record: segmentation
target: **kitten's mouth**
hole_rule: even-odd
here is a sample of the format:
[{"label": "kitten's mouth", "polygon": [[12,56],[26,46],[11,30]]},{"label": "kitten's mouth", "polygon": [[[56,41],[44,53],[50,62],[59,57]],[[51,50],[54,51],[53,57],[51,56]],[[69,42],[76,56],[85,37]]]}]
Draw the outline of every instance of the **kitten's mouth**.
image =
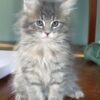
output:
[{"label": "kitten's mouth", "polygon": [[50,37],[49,36],[46,36],[42,37],[42,39],[50,39]]}]

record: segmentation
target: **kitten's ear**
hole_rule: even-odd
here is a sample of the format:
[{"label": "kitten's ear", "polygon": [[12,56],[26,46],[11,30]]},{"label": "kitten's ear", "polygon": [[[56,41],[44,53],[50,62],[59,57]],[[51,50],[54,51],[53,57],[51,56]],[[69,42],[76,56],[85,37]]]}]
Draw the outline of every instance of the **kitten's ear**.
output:
[{"label": "kitten's ear", "polygon": [[36,9],[39,4],[39,1],[37,0],[23,0],[23,8],[24,12],[31,12],[31,11]]},{"label": "kitten's ear", "polygon": [[62,12],[64,15],[68,15],[72,12],[71,11],[75,9],[75,7],[74,7],[76,4],[78,0],[63,0],[62,4],[61,5]]}]

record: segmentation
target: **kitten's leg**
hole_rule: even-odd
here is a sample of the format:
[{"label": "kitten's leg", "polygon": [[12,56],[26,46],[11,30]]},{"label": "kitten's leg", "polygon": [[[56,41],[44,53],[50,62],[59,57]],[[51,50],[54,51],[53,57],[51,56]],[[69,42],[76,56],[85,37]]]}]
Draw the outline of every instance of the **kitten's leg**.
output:
[{"label": "kitten's leg", "polygon": [[74,82],[70,82],[66,81],[68,82],[65,87],[66,87],[67,95],[67,96],[78,99],[81,98],[85,97],[84,96],[84,94],[78,85]]},{"label": "kitten's leg", "polygon": [[29,96],[29,100],[45,100],[43,94],[41,90],[41,86],[37,85],[33,85],[32,87],[31,85],[28,92]]},{"label": "kitten's leg", "polygon": [[20,87],[14,88],[15,98],[15,100],[28,100],[28,94],[26,89],[24,89],[25,87],[20,86],[22,87],[18,86]]},{"label": "kitten's leg", "polygon": [[[28,100],[28,94],[25,83],[24,84],[23,78],[20,78],[19,81],[15,79],[13,84],[13,88],[14,90],[13,91],[15,95],[15,100]],[[21,80],[22,80],[22,81],[21,82]]]},{"label": "kitten's leg", "polygon": [[[38,85],[34,84],[36,85],[30,84],[25,84],[24,80],[25,81],[23,78],[20,78],[19,80],[15,80],[14,83],[14,88],[15,96],[15,100],[45,100],[43,94],[41,90],[41,86],[37,84]],[[21,81],[22,79],[24,81]],[[19,84],[19,82],[20,82],[20,83]],[[21,80],[20,80],[20,79],[21,79]]]},{"label": "kitten's leg", "polygon": [[15,97],[15,100],[28,100],[26,95],[22,95],[21,93],[17,93]]},{"label": "kitten's leg", "polygon": [[53,85],[51,86],[49,91],[48,100],[63,100],[63,95],[62,88],[59,87],[61,86],[54,84],[56,85]]},{"label": "kitten's leg", "polygon": [[13,89],[13,93],[15,96],[15,100],[29,100],[28,97],[29,99],[28,94],[28,85],[25,78],[25,75],[18,69],[19,70],[15,71],[15,75],[14,76],[12,85]]}]

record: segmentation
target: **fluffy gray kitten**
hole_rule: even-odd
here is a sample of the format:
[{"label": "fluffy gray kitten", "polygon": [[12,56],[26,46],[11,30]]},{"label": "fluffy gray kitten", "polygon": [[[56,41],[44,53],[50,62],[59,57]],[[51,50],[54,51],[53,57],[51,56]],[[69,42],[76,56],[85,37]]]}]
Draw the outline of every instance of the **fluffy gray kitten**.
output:
[{"label": "fluffy gray kitten", "polygon": [[66,95],[70,97],[78,99],[84,96],[84,95],[76,83],[77,80],[75,75],[73,63],[73,54],[71,53],[70,44],[70,14],[73,7],[76,2],[76,0],[24,0],[23,3],[23,9],[21,18],[19,21],[18,27],[20,28],[21,38],[18,44],[16,49],[17,53],[17,65],[14,74],[13,84],[15,96],[15,100],[46,100],[44,99],[51,100],[63,100],[63,97]]}]

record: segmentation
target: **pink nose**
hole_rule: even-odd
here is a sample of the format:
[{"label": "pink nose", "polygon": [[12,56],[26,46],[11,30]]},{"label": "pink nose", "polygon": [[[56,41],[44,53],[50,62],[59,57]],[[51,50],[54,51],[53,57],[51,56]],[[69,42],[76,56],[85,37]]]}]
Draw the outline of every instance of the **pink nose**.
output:
[{"label": "pink nose", "polygon": [[49,32],[45,32],[46,35],[48,36],[50,33]]}]

